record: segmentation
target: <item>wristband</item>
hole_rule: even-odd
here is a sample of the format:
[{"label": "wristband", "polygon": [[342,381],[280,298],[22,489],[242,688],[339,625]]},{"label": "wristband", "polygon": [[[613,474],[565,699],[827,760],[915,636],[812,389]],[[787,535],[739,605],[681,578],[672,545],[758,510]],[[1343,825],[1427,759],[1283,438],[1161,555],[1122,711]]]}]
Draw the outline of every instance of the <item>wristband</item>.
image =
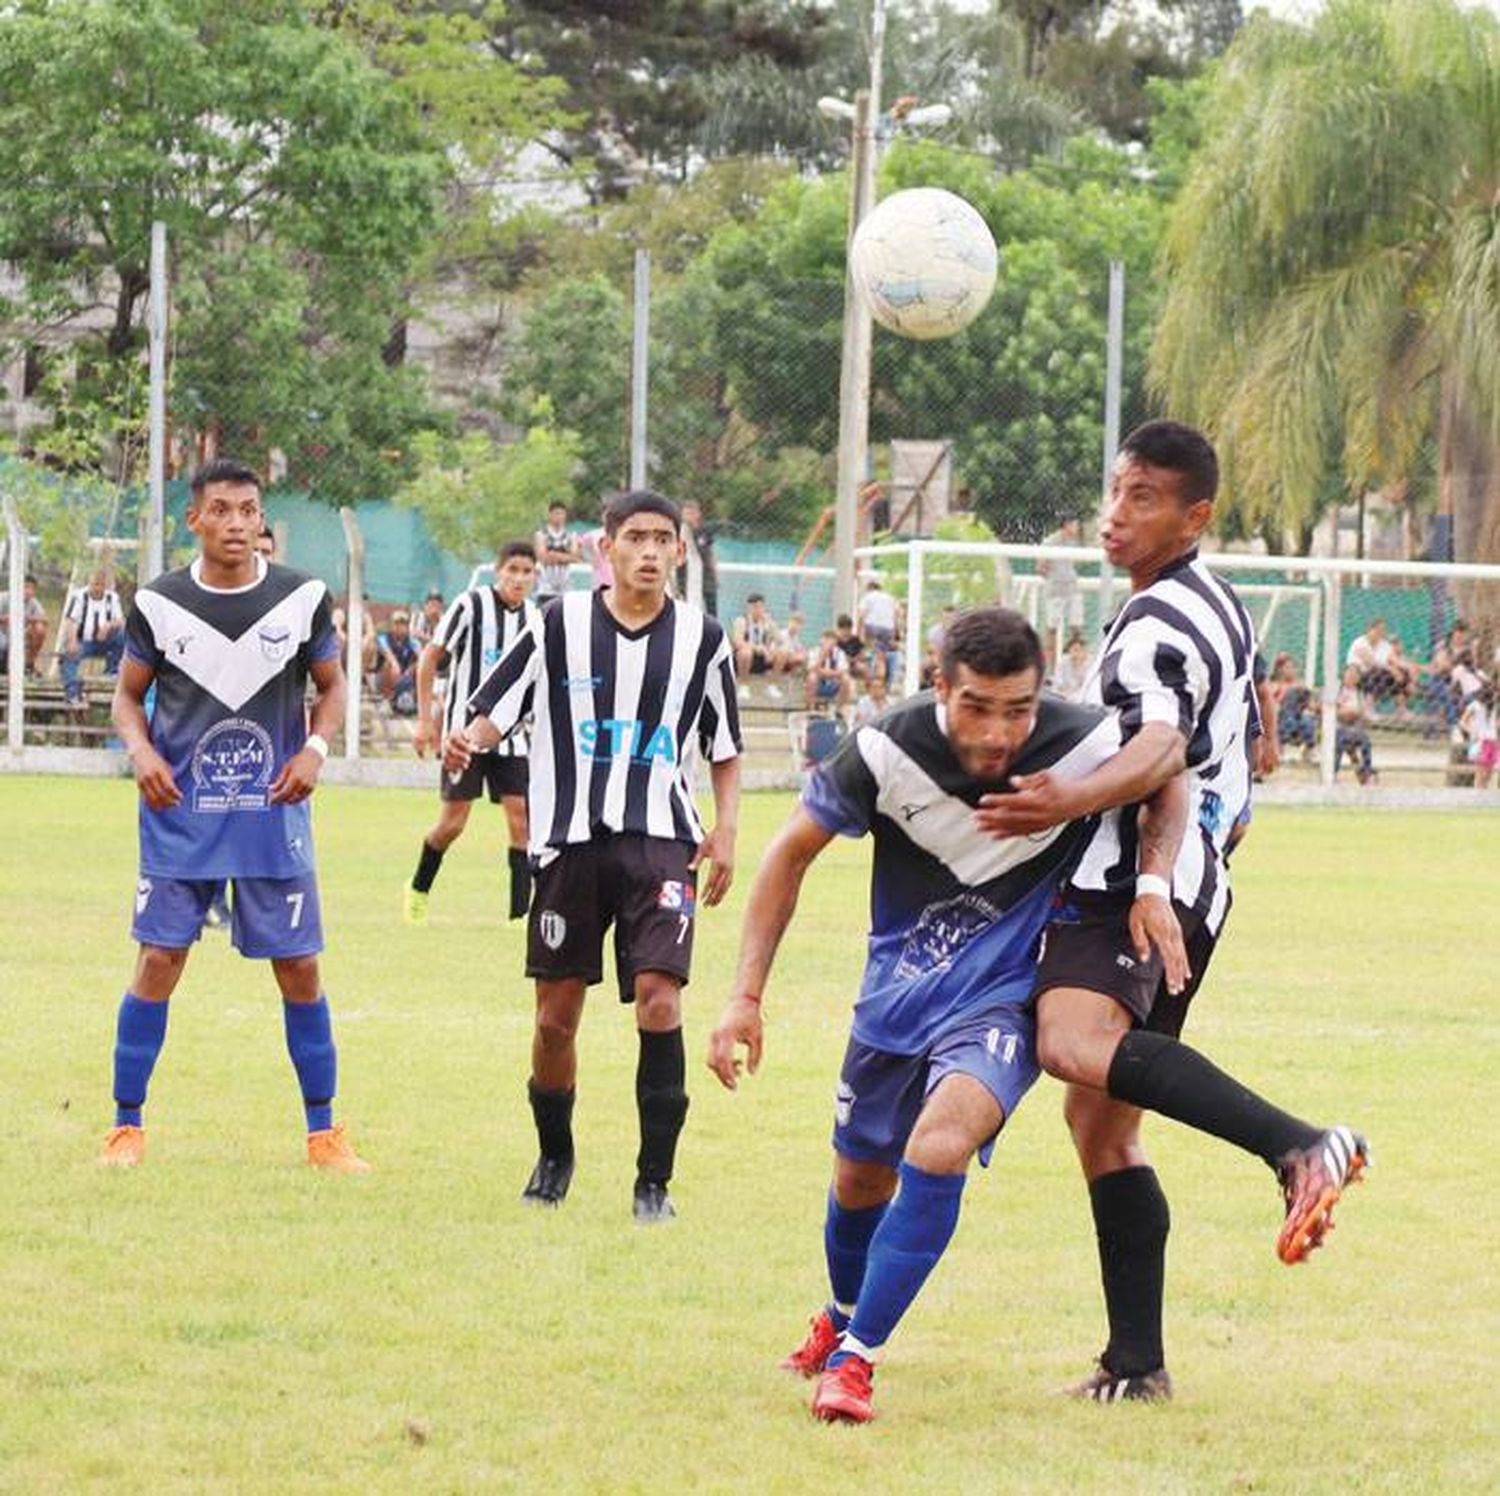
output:
[{"label": "wristband", "polygon": [[318,755],[320,759],[326,761],[329,754],[329,746],[326,739],[320,734],[312,733],[307,736],[304,747],[313,751]]},{"label": "wristband", "polygon": [[1151,874],[1138,874],[1135,884],[1135,894],[1137,898],[1149,896],[1158,897],[1171,902],[1171,883],[1167,878]]},{"label": "wristband", "polygon": [[736,995],[739,999],[749,1002],[755,1006],[760,1007],[762,1002],[761,995],[743,991]]}]

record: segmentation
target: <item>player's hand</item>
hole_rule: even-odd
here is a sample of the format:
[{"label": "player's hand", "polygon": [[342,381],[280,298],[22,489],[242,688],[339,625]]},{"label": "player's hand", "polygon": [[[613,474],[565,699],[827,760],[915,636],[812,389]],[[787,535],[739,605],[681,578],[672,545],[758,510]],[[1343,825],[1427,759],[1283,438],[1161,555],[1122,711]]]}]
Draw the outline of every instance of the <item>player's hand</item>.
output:
[{"label": "player's hand", "polygon": [[460,775],[467,770],[473,756],[473,746],[462,731],[456,731],[449,734],[444,744],[443,753],[443,766],[450,774]]},{"label": "player's hand", "polygon": [[1169,993],[1176,995],[1183,991],[1191,975],[1180,924],[1169,900],[1156,895],[1144,895],[1135,899],[1129,913],[1129,929],[1137,958],[1143,962],[1149,960],[1153,949],[1162,957],[1166,985]]},{"label": "player's hand", "polygon": [[131,763],[139,790],[150,809],[160,811],[179,804],[182,797],[168,764],[151,746],[144,744],[131,754]]},{"label": "player's hand", "polygon": [[315,788],[324,759],[315,749],[303,748],[284,763],[269,788],[268,803],[273,804],[287,803],[292,804],[299,803],[309,797]]},{"label": "player's hand", "polygon": [[717,825],[698,846],[688,866],[690,870],[695,870],[705,863],[712,865],[701,893],[702,902],[708,907],[718,905],[728,892],[733,880],[735,833],[727,828]]},{"label": "player's hand", "polygon": [[433,723],[429,720],[419,717],[413,728],[412,737],[412,745],[417,755],[424,758],[429,750],[434,746],[435,732]]},{"label": "player's hand", "polygon": [[1276,771],[1280,761],[1279,747],[1275,734],[1268,731],[1262,733],[1255,741],[1253,766],[1256,776],[1262,779],[1268,778]]},{"label": "player's hand", "polygon": [[[752,998],[741,995],[730,999],[723,1010],[718,1024],[710,1035],[707,1058],[707,1064],[727,1090],[736,1090],[742,1069],[752,1074],[757,1071],[763,1051],[763,1028],[760,1002]],[[739,1045],[745,1046],[746,1054],[742,1061],[735,1052]]]},{"label": "player's hand", "polygon": [[974,813],[974,820],[981,829],[996,837],[1024,835],[1043,831],[1079,818],[1083,811],[1073,783],[1044,771],[1035,774],[1014,776],[1011,781],[1014,788],[1012,793],[983,795]]}]

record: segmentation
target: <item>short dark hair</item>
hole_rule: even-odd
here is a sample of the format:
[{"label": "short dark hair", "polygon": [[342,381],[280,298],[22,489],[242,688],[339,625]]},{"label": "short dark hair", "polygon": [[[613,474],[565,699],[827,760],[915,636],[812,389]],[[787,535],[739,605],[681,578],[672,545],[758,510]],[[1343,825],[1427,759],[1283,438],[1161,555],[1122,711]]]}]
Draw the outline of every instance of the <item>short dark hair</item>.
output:
[{"label": "short dark hair", "polygon": [[566,513],[570,512],[568,504],[564,501],[560,500],[554,500],[549,503],[548,510],[549,515],[554,510],[561,509]]},{"label": "short dark hair", "polygon": [[670,520],[677,535],[681,534],[681,514],[677,504],[665,496],[646,489],[634,489],[615,495],[604,506],[603,523],[605,533],[613,538],[627,519],[641,513],[657,514]]},{"label": "short dark hair", "polygon": [[749,593],[746,598],[746,605],[765,601],[764,594],[757,591]]},{"label": "short dark hair", "polygon": [[853,629],[853,619],[848,613],[838,615],[836,622],[836,627],[840,629]]},{"label": "short dark hair", "polygon": [[425,595],[424,601],[436,599],[441,602],[444,601],[444,595],[440,588],[430,588]]},{"label": "short dark hair", "polygon": [[1018,674],[1033,668],[1040,679],[1044,673],[1045,663],[1040,638],[1024,616],[1010,608],[991,606],[975,608],[961,613],[946,626],[942,642],[941,671],[951,684],[958,666],[965,665],[978,675],[995,678]]},{"label": "short dark hair", "polygon": [[35,586],[39,584],[35,574],[28,571],[24,577],[24,582]]},{"label": "short dark hair", "polygon": [[1126,437],[1119,448],[1120,454],[1182,475],[1185,481],[1182,486],[1183,495],[1187,502],[1214,501],[1219,483],[1219,464],[1214,448],[1206,436],[1194,427],[1172,420],[1155,420],[1139,426]]},{"label": "short dark hair", "polygon": [[518,558],[524,558],[536,563],[536,548],[531,542],[523,540],[512,540],[504,544],[499,552],[499,561],[501,565],[511,559]]},{"label": "short dark hair", "polygon": [[190,489],[194,502],[200,499],[207,486],[217,483],[254,486],[258,492],[262,492],[262,483],[257,473],[246,465],[228,457],[218,457],[199,467],[190,478]]}]

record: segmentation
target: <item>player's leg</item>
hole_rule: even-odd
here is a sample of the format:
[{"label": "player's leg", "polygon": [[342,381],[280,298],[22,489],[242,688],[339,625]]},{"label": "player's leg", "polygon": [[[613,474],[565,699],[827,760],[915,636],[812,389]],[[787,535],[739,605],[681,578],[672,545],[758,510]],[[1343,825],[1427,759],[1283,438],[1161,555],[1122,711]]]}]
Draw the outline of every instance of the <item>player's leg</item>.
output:
[{"label": "player's leg", "polygon": [[676,975],[659,971],[637,971],[632,984],[638,1043],[636,1090],[640,1142],[633,1194],[633,1216],[640,1224],[659,1224],[676,1216],[667,1190],[674,1170],[676,1149],[689,1108],[681,1011],[681,980]]},{"label": "player's leg", "polygon": [[440,812],[436,823],[424,837],[416,869],[403,898],[403,916],[405,923],[421,925],[427,921],[429,895],[447,850],[464,831],[474,802],[479,796],[480,773],[472,763],[469,769],[455,779],[444,770],[440,785]]},{"label": "player's leg", "polygon": [[141,876],[137,879],[132,934],[140,947],[130,989],[123,995],[117,1017],[114,1063],[115,1124],[106,1137],[99,1162],[128,1167],[141,1162],[145,1148],[143,1110],[152,1073],[164,1043],[170,999],[185,967],[191,945],[199,938],[210,899],[218,885],[214,880],[186,881]]}]

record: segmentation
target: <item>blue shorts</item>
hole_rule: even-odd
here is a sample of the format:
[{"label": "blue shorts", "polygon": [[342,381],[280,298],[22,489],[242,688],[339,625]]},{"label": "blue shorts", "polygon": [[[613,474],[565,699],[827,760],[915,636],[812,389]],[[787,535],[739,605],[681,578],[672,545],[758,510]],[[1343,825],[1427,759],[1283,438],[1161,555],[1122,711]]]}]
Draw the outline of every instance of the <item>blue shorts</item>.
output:
[{"label": "blue shorts", "polygon": [[[898,1055],[850,1039],[836,1092],[833,1146],[840,1155],[858,1161],[898,1166],[925,1100],[946,1075],[957,1073],[974,1077],[992,1093],[1007,1120],[1038,1077],[1034,1016],[1029,1008],[1007,1004],[984,1009],[940,1035],[929,1048],[915,1055]],[[995,1141],[994,1135],[978,1150],[981,1164],[988,1165]]]},{"label": "blue shorts", "polygon": [[[231,940],[244,956],[257,959],[287,959],[316,954],[323,949],[319,896],[314,872],[288,879],[233,878]],[[139,943],[169,949],[186,949],[199,938],[209,907],[230,880],[216,879],[179,880],[140,874],[136,887],[132,936]]]}]

